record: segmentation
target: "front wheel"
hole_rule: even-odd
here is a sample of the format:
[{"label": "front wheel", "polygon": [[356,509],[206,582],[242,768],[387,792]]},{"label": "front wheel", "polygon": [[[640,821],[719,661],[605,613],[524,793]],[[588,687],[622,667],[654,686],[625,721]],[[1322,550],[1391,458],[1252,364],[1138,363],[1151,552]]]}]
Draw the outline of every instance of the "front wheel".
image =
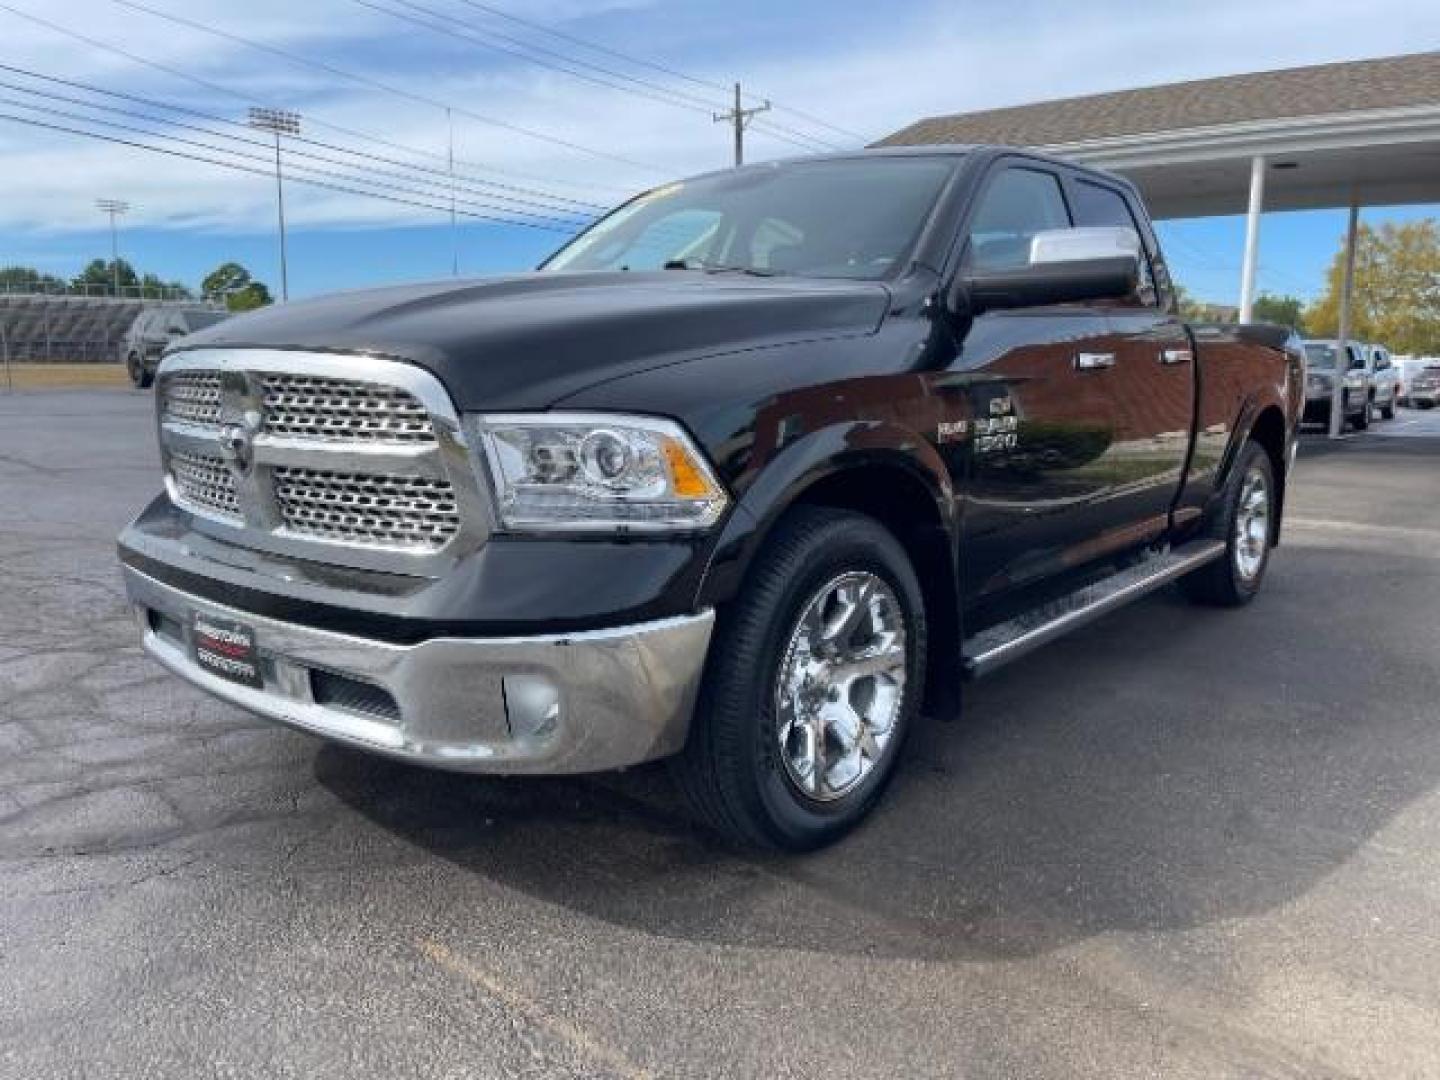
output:
[{"label": "front wheel", "polygon": [[153,373],[146,368],[143,361],[137,354],[132,353],[127,356],[127,370],[133,385],[138,389],[147,389],[153,384]]},{"label": "front wheel", "polygon": [[1227,544],[1224,555],[1180,580],[1181,590],[1194,602],[1214,606],[1237,607],[1249,603],[1258,592],[1267,567],[1277,510],[1274,470],[1268,453],[1257,442],[1249,441],[1245,446],[1227,487],[1223,515],[1219,524]]},{"label": "front wheel", "polygon": [[680,786],[701,820],[725,836],[743,844],[794,850],[811,849],[839,839],[870,812],[894,772],[900,749],[918,709],[925,671],[926,621],[920,584],[901,544],[880,523],[864,514],[804,506],[786,515],[767,542],[738,597],[722,610],[691,736],[673,766]]}]

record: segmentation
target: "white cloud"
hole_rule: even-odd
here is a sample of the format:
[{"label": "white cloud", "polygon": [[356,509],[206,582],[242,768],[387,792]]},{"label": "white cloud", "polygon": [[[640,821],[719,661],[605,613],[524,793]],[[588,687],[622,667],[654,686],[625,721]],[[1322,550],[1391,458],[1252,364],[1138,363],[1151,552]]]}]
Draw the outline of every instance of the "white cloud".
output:
[{"label": "white cloud", "polygon": [[[747,82],[776,99],[877,138],[921,116],[1204,76],[1407,51],[1435,40],[1440,16],[1408,1],[1375,0],[1358,19],[1353,3],[1317,0],[1299,14],[1292,4],[1217,0],[1202,9],[1188,5],[918,4],[877,17],[831,4],[832,20],[857,27],[854,44],[817,50],[792,40],[765,55],[715,57],[712,69],[743,68]],[[456,157],[548,181],[488,173],[503,182],[579,196],[582,183],[599,202],[661,178],[726,165],[727,134],[706,116],[615,93],[540,67],[521,67],[340,0],[314,5],[278,0],[250,0],[240,18],[234,4],[194,0],[182,9],[187,17],[379,78],[420,95],[659,167],[652,173],[493,127],[456,113]],[[447,133],[443,112],[128,11],[106,0],[76,0],[62,7],[32,0],[7,0],[41,17],[240,92],[230,99],[82,45],[7,14],[7,63],[240,118],[247,98],[299,108],[316,139],[354,142],[316,125],[323,120],[443,155]],[[96,196],[123,197],[135,205],[131,224],[226,232],[269,230],[274,215],[272,179],[21,126],[0,120],[0,228],[51,233],[97,226]],[[286,208],[297,225],[349,227],[433,220],[433,213],[291,184]],[[604,13],[626,10],[627,25],[667,17],[647,0],[552,0],[513,9],[542,23],[585,17],[587,27],[604,26]],[[786,156],[800,151],[756,131],[750,143],[755,156]],[[5,102],[0,111],[73,126],[73,121],[40,117]],[[620,47],[646,56],[645,41],[628,40]],[[804,128],[806,122],[775,112],[769,118]],[[144,0],[164,10],[181,11],[173,0]]]}]

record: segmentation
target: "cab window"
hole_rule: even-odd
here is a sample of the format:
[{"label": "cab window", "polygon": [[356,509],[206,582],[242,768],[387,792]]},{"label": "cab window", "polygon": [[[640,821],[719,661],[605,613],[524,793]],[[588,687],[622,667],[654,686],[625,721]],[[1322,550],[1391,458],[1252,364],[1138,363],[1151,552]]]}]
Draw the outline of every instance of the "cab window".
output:
[{"label": "cab window", "polygon": [[1082,179],[1073,184],[1076,225],[1080,227],[1124,227],[1134,230],[1142,239],[1139,296],[1144,305],[1153,306],[1156,302],[1156,290],[1148,256],[1143,249],[1143,233],[1135,219],[1128,202],[1117,190]]},{"label": "cab window", "polygon": [[1031,239],[1040,231],[1069,228],[1071,223],[1058,178],[1051,173],[1029,168],[1009,168],[996,175],[981,198],[968,233],[968,260],[971,267],[977,269],[1002,269],[1023,267],[1028,263]]}]

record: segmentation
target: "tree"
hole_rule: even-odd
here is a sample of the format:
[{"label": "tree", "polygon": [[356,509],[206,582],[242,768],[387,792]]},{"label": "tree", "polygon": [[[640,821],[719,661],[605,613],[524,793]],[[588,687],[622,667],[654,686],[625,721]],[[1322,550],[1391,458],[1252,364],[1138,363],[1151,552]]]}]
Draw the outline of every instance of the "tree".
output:
[{"label": "tree", "polygon": [[1270,323],[1291,328],[1300,333],[1304,334],[1303,302],[1298,298],[1290,295],[1278,296],[1263,293],[1253,302],[1253,321]]},{"label": "tree", "polygon": [[124,259],[112,260],[97,259],[92,260],[73,280],[73,284],[83,290],[87,286],[101,286],[107,289],[113,289],[118,275],[118,283],[122,289],[133,288],[139,284],[139,280],[132,265]]},{"label": "tree", "polygon": [[142,296],[147,299],[190,299],[193,295],[190,289],[182,283],[174,281],[166,282],[153,273],[145,273],[139,283]]},{"label": "tree", "polygon": [[18,287],[36,290],[63,290],[67,284],[61,279],[49,274],[42,273],[32,267],[14,265],[0,268],[0,287]]},{"label": "tree", "polygon": [[252,310],[268,305],[273,302],[273,297],[265,284],[257,281],[251,281],[248,285],[226,296],[226,303],[227,309],[233,312],[239,312]]},{"label": "tree", "polygon": [[266,285],[253,279],[249,271],[237,262],[230,261],[222,264],[205,277],[202,283],[202,293],[208,299],[223,299],[230,311],[248,311],[272,303],[272,297]]},{"label": "tree", "polygon": [[[1357,230],[1350,332],[1355,339],[1383,343],[1395,353],[1418,355],[1440,355],[1440,226],[1434,218],[1398,224],[1386,222],[1377,229],[1365,224]],[[1338,336],[1339,307],[1344,267],[1344,239],[1328,270],[1326,292],[1305,314],[1308,331],[1317,336]]]}]

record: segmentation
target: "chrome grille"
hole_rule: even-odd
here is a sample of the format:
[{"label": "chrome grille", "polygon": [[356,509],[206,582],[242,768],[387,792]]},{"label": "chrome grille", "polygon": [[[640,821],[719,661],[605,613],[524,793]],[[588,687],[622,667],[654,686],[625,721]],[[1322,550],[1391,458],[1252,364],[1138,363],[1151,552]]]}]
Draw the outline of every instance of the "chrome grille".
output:
[{"label": "chrome grille", "polygon": [[178,373],[167,381],[164,391],[164,416],[183,422],[205,425],[214,425],[220,422],[222,402],[221,378],[218,372],[195,371]]},{"label": "chrome grille", "polygon": [[197,508],[240,520],[241,514],[234,477],[221,459],[182,452],[171,452],[169,461],[170,471],[179,494],[184,501]]},{"label": "chrome grille", "polygon": [[266,373],[261,379],[265,419],[262,431],[268,434],[291,437],[376,442],[433,443],[436,436],[430,415],[418,399],[401,388],[349,379],[285,373]]},{"label": "chrome grille", "polygon": [[436,550],[448,543],[459,530],[460,519],[454,489],[448,481],[418,477],[346,473],[281,466],[273,470],[274,490],[285,528],[293,533],[356,545]]},{"label": "chrome grille", "polygon": [[378,358],[269,350],[196,350],[169,357],[158,378],[161,450],[176,503],[197,516],[236,529],[236,540],[259,548],[350,565],[407,571],[428,565],[421,557],[449,555],[463,543],[480,541],[488,520],[481,489],[455,408],[436,379],[418,368]]}]

